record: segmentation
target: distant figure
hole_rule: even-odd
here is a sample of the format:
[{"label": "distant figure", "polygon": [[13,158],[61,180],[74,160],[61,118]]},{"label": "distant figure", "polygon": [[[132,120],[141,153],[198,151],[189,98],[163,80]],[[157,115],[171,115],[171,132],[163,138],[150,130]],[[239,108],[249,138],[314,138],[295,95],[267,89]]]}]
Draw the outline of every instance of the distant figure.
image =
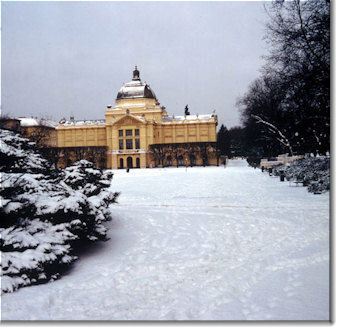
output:
[{"label": "distant figure", "polygon": [[128,174],[130,170],[128,167],[126,171]]},{"label": "distant figure", "polygon": [[189,108],[188,110],[188,105],[186,105],[185,108],[185,115],[190,115]]}]

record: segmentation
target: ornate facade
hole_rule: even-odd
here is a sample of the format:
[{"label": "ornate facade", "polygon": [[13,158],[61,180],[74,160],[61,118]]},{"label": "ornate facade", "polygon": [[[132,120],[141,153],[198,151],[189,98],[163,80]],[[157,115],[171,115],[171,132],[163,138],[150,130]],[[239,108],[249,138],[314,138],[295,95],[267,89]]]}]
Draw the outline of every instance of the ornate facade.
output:
[{"label": "ornate facade", "polygon": [[170,166],[217,165],[218,161],[216,149],[216,134],[217,118],[215,114],[200,115],[170,116],[166,111],[165,107],[161,106],[155,94],[148,84],[141,82],[139,72],[136,68],[133,72],[132,81],[123,85],[116,96],[115,107],[107,106],[104,120],[98,121],[61,121],[56,128],[57,136],[57,146],[59,153],[59,166],[66,166],[70,162],[84,157],[95,162],[97,166],[116,169],[121,168],[138,168]]}]

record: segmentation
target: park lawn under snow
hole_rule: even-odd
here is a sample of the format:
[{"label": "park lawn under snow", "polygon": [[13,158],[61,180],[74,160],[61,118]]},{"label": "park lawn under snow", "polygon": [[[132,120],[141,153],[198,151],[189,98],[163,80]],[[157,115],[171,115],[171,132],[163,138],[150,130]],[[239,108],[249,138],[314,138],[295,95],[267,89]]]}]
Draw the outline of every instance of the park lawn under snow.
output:
[{"label": "park lawn under snow", "polygon": [[110,240],[90,247],[68,273],[59,280],[51,283],[23,288],[14,293],[2,295],[2,320],[9,320],[180,320],[245,320],[284,319],[329,320],[329,194],[317,195],[310,194],[304,187],[289,186],[288,182],[280,183],[279,179],[248,167],[245,161],[230,161],[227,167],[147,169],[131,170],[129,174],[122,170],[116,171],[112,188],[122,192],[117,205],[113,205],[114,220],[107,223]]}]

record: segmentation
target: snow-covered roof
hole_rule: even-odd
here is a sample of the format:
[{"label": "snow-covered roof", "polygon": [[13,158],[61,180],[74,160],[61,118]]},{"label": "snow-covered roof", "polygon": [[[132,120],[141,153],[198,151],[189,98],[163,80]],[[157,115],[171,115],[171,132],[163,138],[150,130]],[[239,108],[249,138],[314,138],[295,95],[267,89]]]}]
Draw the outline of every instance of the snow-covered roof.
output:
[{"label": "snow-covered roof", "polygon": [[214,114],[204,114],[202,115],[194,115],[178,116],[170,115],[163,117],[163,122],[174,122],[172,121],[179,122],[184,122],[188,121],[189,122],[193,121],[202,122],[202,121],[206,122],[216,120],[217,116]]},{"label": "snow-covered roof", "polygon": [[43,126],[50,127],[56,127],[57,125],[57,123],[53,121],[44,119],[41,119],[29,117],[19,117],[17,118],[20,122],[20,125],[23,127]]},{"label": "snow-covered roof", "polygon": [[91,125],[105,125],[105,120],[103,119],[99,120],[71,120],[69,121],[65,120],[61,120],[59,123],[59,125],[66,126],[81,126],[86,125],[84,126]]},{"label": "snow-covered roof", "polygon": [[148,84],[144,83],[139,80],[135,81],[132,81],[124,84],[117,94],[117,100],[121,99],[140,98],[146,98],[157,99],[155,94]]},{"label": "snow-covered roof", "polygon": [[[115,106],[116,107],[109,109],[112,110],[122,109],[124,110],[128,108],[144,108],[144,103],[142,102],[138,103],[133,103],[119,104]],[[147,107],[147,112],[149,108],[153,109],[151,107]]]}]

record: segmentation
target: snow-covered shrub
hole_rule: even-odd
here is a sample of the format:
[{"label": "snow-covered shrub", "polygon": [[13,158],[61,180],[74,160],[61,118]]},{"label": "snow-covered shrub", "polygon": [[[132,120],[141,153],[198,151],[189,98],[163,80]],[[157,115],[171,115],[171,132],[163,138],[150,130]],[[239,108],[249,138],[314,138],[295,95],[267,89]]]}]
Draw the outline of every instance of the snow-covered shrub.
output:
[{"label": "snow-covered shrub", "polygon": [[57,279],[65,268],[77,258],[71,252],[70,242],[77,237],[68,230],[68,224],[63,224],[55,225],[49,222],[43,222],[37,219],[32,220],[22,220],[21,224],[7,228],[1,228],[1,248],[2,252],[1,257],[1,286],[2,292],[11,292],[20,287],[52,280]]},{"label": "snow-covered shrub", "polygon": [[12,132],[1,129],[0,136],[1,141],[0,150],[0,172],[23,172],[27,173],[42,172],[44,173],[48,171],[47,161],[43,158],[40,155],[37,151],[34,143]]},{"label": "snow-covered shrub", "polygon": [[296,161],[288,165],[279,166],[274,170],[276,175],[280,175],[280,171],[284,171],[286,179],[290,181],[298,181],[303,182],[303,185],[308,187],[308,192],[319,193],[329,191],[330,187],[330,158],[325,156],[319,157],[311,157],[299,160]]},{"label": "snow-covered shrub", "polygon": [[73,248],[86,242],[106,239],[106,229],[102,222],[109,220],[111,216],[109,206],[116,201],[118,194],[109,190],[113,174],[109,171],[104,172],[95,168],[92,163],[83,160],[64,170],[55,170],[36,150],[34,144],[14,133],[4,130],[0,130],[1,186],[0,195],[1,207],[0,242],[2,254],[2,292],[11,292],[19,287],[56,279],[65,268],[76,259]]},{"label": "snow-covered shrub", "polygon": [[103,174],[101,170],[94,167],[93,163],[86,160],[80,160],[72,166],[65,168],[62,173],[62,178],[65,183],[71,187],[76,190],[80,190],[87,196],[93,196],[99,194],[103,188],[109,187],[113,175],[112,171],[106,170]]}]

